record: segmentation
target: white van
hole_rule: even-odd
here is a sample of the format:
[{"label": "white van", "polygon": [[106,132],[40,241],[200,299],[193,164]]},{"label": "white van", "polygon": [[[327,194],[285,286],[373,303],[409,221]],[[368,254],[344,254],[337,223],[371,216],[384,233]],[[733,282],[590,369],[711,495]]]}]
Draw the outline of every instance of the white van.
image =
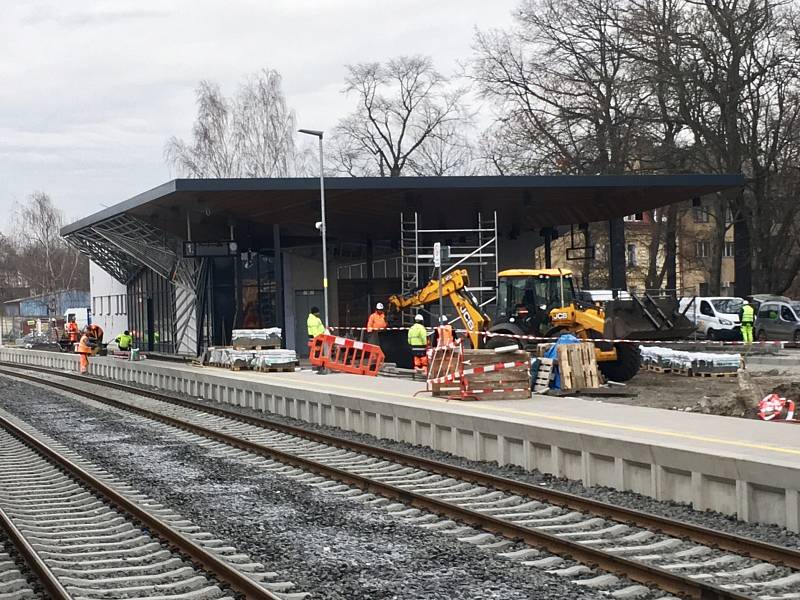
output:
[{"label": "white van", "polygon": [[710,340],[741,340],[740,324],[740,310],[743,304],[743,299],[736,297],[697,297],[681,298],[679,305],[679,311],[697,326],[697,333]]},{"label": "white van", "polygon": [[82,330],[90,323],[90,309],[87,307],[80,307],[78,308],[70,308],[65,311],[64,316],[65,321],[69,321],[73,317],[80,330]]}]

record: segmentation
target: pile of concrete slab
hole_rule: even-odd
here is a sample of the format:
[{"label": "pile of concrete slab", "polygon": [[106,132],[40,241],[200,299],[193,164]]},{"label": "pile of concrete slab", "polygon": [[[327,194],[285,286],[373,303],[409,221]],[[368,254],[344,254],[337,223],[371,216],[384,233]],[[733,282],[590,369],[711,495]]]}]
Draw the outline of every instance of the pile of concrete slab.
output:
[{"label": "pile of concrete slab", "polygon": [[250,329],[235,329],[232,331],[231,344],[234,348],[243,350],[250,349],[279,348],[281,344],[281,338],[282,332],[281,328],[273,327],[274,328]]},{"label": "pile of concrete slab", "polygon": [[741,364],[741,354],[734,353],[689,352],[654,346],[643,346],[640,348],[643,365],[654,370],[661,370],[682,373],[736,373]]}]

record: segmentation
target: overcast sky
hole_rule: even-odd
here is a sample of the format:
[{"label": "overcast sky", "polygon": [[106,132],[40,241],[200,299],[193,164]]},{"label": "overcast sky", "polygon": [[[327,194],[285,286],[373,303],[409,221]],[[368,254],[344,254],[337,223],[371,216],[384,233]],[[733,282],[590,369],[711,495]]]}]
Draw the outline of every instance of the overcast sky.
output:
[{"label": "overcast sky", "polygon": [[159,0],[3,0],[0,24],[0,211],[7,215],[13,204],[37,189],[49,193],[72,221],[173,178],[162,156],[164,142],[172,135],[188,138],[195,113],[194,90],[200,79],[218,81],[229,96],[244,77],[266,66],[282,73],[287,101],[297,112],[299,126],[329,130],[354,104],[342,94],[345,63],[382,60],[403,54],[431,54],[439,71],[451,75],[470,54],[474,28],[509,27],[516,0],[395,0],[391,2],[368,0]]}]

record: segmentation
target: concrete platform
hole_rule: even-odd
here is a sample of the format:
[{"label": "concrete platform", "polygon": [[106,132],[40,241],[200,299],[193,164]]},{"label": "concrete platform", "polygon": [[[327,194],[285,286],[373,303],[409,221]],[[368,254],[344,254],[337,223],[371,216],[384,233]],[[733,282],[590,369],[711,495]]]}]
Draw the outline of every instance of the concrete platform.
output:
[{"label": "concrete platform", "polygon": [[[222,369],[153,361],[132,363],[112,358],[96,358],[91,361],[91,373],[114,380],[139,383],[378,436],[428,446],[472,459],[511,463],[584,482],[637,492],[660,499],[691,503],[696,507],[734,515],[743,520],[777,524],[800,532],[800,426],[613,404],[577,399],[536,396],[528,400],[472,402],[449,401],[418,393],[425,383],[392,378],[372,378],[341,374],[232,372]],[[0,360],[77,371],[77,357],[73,355],[2,348]]]}]

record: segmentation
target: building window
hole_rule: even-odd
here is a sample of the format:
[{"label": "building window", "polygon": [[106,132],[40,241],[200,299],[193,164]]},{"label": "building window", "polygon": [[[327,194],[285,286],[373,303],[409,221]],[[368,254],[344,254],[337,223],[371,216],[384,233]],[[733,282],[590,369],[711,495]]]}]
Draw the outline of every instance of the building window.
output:
[{"label": "building window", "polygon": [[626,216],[624,217],[624,221],[629,222],[642,222],[644,221],[644,217],[643,213],[634,213],[636,214]]},{"label": "building window", "polygon": [[93,297],[92,300],[92,312],[93,314],[97,314],[97,297]]},{"label": "building window", "polygon": [[693,211],[694,223],[709,223],[709,214],[706,208],[700,206],[694,208]]},{"label": "building window", "polygon": [[637,266],[637,250],[635,244],[627,244],[627,251],[626,255],[627,261],[627,266]]},{"label": "building window", "polygon": [[111,316],[112,304],[112,296],[108,294],[107,299],[106,314]]},{"label": "building window", "polygon": [[726,241],[724,244],[723,256],[729,258],[734,257],[735,253],[734,246],[734,242],[730,241]]},{"label": "building window", "polygon": [[706,241],[696,241],[695,244],[695,256],[698,258],[706,258],[710,256],[710,243]]}]

